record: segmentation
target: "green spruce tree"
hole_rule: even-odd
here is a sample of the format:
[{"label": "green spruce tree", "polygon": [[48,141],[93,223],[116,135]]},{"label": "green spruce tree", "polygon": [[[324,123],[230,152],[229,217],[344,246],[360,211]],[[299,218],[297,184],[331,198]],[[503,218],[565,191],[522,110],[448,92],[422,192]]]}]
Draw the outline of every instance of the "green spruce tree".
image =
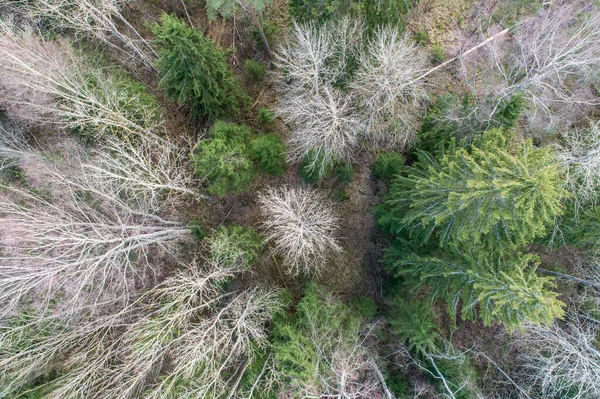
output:
[{"label": "green spruce tree", "polygon": [[208,181],[208,191],[213,194],[222,196],[232,193],[238,193],[247,191],[257,175],[254,165],[250,157],[248,142],[252,134],[248,127],[231,123],[218,122],[210,129],[209,140],[201,140],[194,148],[191,157],[195,167],[195,174],[199,177]]},{"label": "green spruce tree", "polygon": [[557,318],[562,317],[564,304],[557,299],[558,294],[552,291],[554,287],[552,278],[536,275],[537,259],[530,255],[517,254],[512,260],[494,254],[490,255],[474,254],[470,251],[462,253],[455,250],[443,257],[424,257],[413,255],[397,260],[391,265],[398,275],[408,276],[410,281],[416,281],[416,288],[425,283],[431,290],[432,299],[441,298],[447,302],[449,314],[456,318],[460,309],[460,314],[463,319],[475,320],[479,313],[485,325],[489,325],[494,321],[502,323],[509,331],[519,328],[525,323],[545,324],[549,325]]},{"label": "green spruce tree", "polygon": [[164,14],[161,19],[161,24],[156,24],[152,26],[156,44],[160,51],[160,59],[156,62],[162,78],[160,85],[167,87],[169,96],[179,101],[190,105],[195,116],[207,116],[213,118],[227,117],[239,115],[247,104],[248,98],[240,89],[240,84],[227,66],[225,54],[221,49],[200,31],[189,27],[181,20],[175,17]]},{"label": "green spruce tree", "polygon": [[528,141],[512,147],[499,129],[489,131],[468,150],[463,148],[446,150],[438,161],[433,155],[422,151],[418,153],[418,162],[408,169],[406,175],[397,177],[383,206],[379,210],[379,223],[396,235],[407,228],[413,237],[418,236],[426,242],[432,234],[436,234],[442,245],[467,243],[486,244],[494,248],[515,248],[545,234],[546,230],[563,210],[562,202],[568,195],[564,189],[560,170],[551,147],[536,148]]}]

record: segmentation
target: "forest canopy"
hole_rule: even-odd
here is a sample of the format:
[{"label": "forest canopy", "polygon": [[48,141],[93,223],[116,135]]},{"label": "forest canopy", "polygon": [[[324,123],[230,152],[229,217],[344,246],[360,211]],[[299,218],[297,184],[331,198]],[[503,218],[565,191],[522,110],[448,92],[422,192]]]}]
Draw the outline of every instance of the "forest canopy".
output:
[{"label": "forest canopy", "polygon": [[365,399],[452,398],[596,399],[600,393],[600,4],[582,0],[205,0],[0,0],[0,397],[12,399],[241,399],[318,398]]}]

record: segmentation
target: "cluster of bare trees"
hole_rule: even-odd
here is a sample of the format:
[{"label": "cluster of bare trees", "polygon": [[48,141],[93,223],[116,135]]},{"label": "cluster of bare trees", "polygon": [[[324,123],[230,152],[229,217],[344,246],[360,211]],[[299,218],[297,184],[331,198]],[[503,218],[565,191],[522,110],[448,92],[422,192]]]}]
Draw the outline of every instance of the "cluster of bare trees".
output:
[{"label": "cluster of bare trees", "polygon": [[4,311],[16,308],[27,299],[37,298],[42,301],[39,305],[43,308],[59,295],[66,296],[59,306],[76,308],[82,304],[101,302],[108,296],[129,296],[136,283],[153,275],[150,258],[164,251],[173,252],[177,242],[189,236],[189,229],[180,221],[166,220],[144,207],[130,201],[125,201],[103,187],[92,186],[95,182],[84,179],[78,180],[49,168],[45,176],[56,181],[61,187],[49,199],[20,188],[4,186],[0,202],[1,217],[0,238],[3,248],[3,255],[0,264],[0,294]]},{"label": "cluster of bare trees", "polygon": [[53,29],[68,31],[79,37],[95,40],[117,55],[116,59],[131,65],[141,65],[151,70],[157,71],[153,64],[158,57],[150,42],[143,38],[138,32],[123,16],[121,11],[131,0],[37,0],[25,2],[20,2],[15,6],[15,2],[0,0],[0,8],[13,8],[13,13],[34,23],[41,24],[50,22]]},{"label": "cluster of bare trees", "polygon": [[283,257],[287,273],[295,275],[302,274],[317,275],[322,272],[333,255],[339,254],[342,250],[336,237],[338,226],[338,220],[331,205],[326,198],[317,192],[289,187],[284,187],[279,189],[269,189],[259,195],[259,199],[267,240],[274,244],[274,253]]},{"label": "cluster of bare trees", "polygon": [[[361,139],[384,148],[403,148],[414,135],[415,113],[425,96],[422,80],[417,79],[427,64],[426,58],[409,40],[390,27],[383,27],[375,31],[371,39],[363,40],[364,27],[359,22],[345,19],[339,22],[322,26],[310,25],[295,25],[291,33],[291,40],[276,55],[279,66],[283,72],[283,95],[278,111],[294,128],[290,141],[289,157],[294,161],[298,161],[313,151],[323,160],[321,168],[337,159],[350,160]],[[349,64],[356,61],[359,65],[357,72],[351,73]]]},{"label": "cluster of bare trees", "polygon": [[485,121],[491,119],[505,100],[517,95],[526,100],[528,105],[526,112],[535,129],[548,130],[567,125],[582,116],[582,111],[598,104],[599,100],[592,87],[597,75],[597,66],[600,59],[600,14],[597,7],[582,1],[560,1],[557,5],[545,8],[516,27],[513,34],[498,36],[494,28],[487,33],[496,39],[487,42],[485,47],[460,58],[462,76],[480,105],[473,116]]},{"label": "cluster of bare trees", "polygon": [[[63,324],[57,314],[41,320],[33,318],[21,321],[14,325],[3,325],[0,331],[0,347],[2,371],[0,377],[3,394],[9,393],[47,371],[63,367],[55,361],[60,358],[66,366],[64,373],[54,381],[49,397],[98,398],[106,397],[125,398],[143,397],[160,398],[177,396],[202,397],[232,394],[237,390],[241,377],[257,351],[266,346],[268,337],[265,325],[280,306],[277,290],[263,288],[250,288],[237,291],[223,292],[222,285],[240,272],[239,268],[206,259],[202,262],[194,261],[117,313],[105,309],[107,304],[98,304],[93,312],[106,312],[89,320]],[[167,374],[160,377],[162,366],[166,361],[172,366]],[[247,365],[240,369],[240,361]]]},{"label": "cluster of bare trees", "polygon": [[181,202],[182,198],[199,199],[204,197],[192,188],[197,186],[187,165],[187,152],[166,141],[138,135],[135,140],[109,137],[87,154],[77,144],[66,145],[63,152],[39,151],[29,142],[22,130],[8,126],[0,129],[0,153],[4,167],[12,166],[20,168],[25,185],[3,184],[0,196],[0,240],[3,252],[0,261],[0,293],[3,315],[11,314],[33,299],[43,314],[56,298],[65,296],[59,305],[61,311],[74,310],[91,303],[100,303],[111,297],[120,297],[126,303],[142,282],[151,281],[158,274],[153,265],[156,257],[177,252],[179,243],[190,238],[190,230],[170,206]]}]

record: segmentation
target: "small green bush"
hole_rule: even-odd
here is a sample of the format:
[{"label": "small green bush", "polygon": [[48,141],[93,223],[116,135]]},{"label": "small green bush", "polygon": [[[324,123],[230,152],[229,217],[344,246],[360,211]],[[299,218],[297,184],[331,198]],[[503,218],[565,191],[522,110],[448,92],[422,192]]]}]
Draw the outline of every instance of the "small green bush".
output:
[{"label": "small green bush", "polygon": [[431,49],[431,56],[432,60],[435,64],[439,64],[443,62],[445,58],[445,54],[444,50],[442,46],[438,44],[435,44]]},{"label": "small green bush", "polygon": [[429,42],[429,37],[428,32],[420,30],[422,31],[417,31],[414,36],[414,40],[417,44],[422,45],[427,45]]},{"label": "small green bush", "polygon": [[349,199],[349,195],[345,189],[344,188],[340,188],[336,190],[333,195],[334,200],[338,201],[339,202],[343,202]]},{"label": "small green bush", "polygon": [[[22,180],[24,176],[23,169],[16,165],[11,165],[7,167],[0,168],[0,177],[4,180],[9,183],[14,183]],[[1,163],[1,158],[0,161]]]},{"label": "small green bush", "polygon": [[497,111],[493,116],[495,120],[500,126],[507,127],[513,127],[517,121],[520,117],[523,110],[525,106],[525,103],[521,95],[515,95],[507,99],[502,101],[499,106]]},{"label": "small green bush", "polygon": [[249,268],[256,262],[260,253],[264,248],[264,242],[257,232],[252,228],[244,226],[233,225],[231,226],[221,226],[217,229],[213,230],[210,235],[206,240],[213,258],[230,267]]},{"label": "small green bush", "polygon": [[256,175],[253,164],[250,158],[247,146],[251,133],[248,127],[231,123],[217,122],[210,131],[210,139],[200,141],[193,150],[191,157],[195,167],[195,174],[201,178],[209,180],[208,191],[213,194],[222,196],[232,193],[240,193],[248,190]]},{"label": "small green bush", "polygon": [[350,164],[345,163],[341,163],[336,165],[335,169],[338,179],[338,183],[345,185],[350,182],[354,180],[354,167]]},{"label": "small green bush", "polygon": [[435,319],[435,314],[429,301],[405,300],[399,297],[395,297],[391,304],[391,312],[389,316],[389,320],[393,331],[400,337],[401,341],[408,343],[408,349],[423,354],[435,352],[438,350],[438,342],[440,338],[439,330],[439,326]]},{"label": "small green bush", "polygon": [[276,116],[274,111],[266,107],[261,107],[258,112],[258,118],[259,122],[263,125],[268,125],[272,122],[273,122]]},{"label": "small green bush", "polygon": [[261,83],[264,79],[265,74],[265,70],[263,66],[258,62],[252,59],[247,59],[244,63],[244,68],[247,74],[250,81],[256,83]]},{"label": "small green bush", "polygon": [[266,134],[258,137],[251,141],[250,146],[250,153],[252,158],[256,163],[259,169],[263,172],[275,176],[281,175],[285,170],[285,164],[286,148],[279,136],[272,134]]},{"label": "small green bush", "polygon": [[364,296],[359,296],[355,298],[351,301],[351,306],[356,313],[361,317],[366,320],[372,319],[376,315],[377,311],[377,306],[375,302],[372,298],[362,295]]},{"label": "small green bush", "polygon": [[405,159],[403,155],[397,152],[388,152],[379,154],[372,167],[372,172],[374,177],[381,180],[390,181],[401,172],[402,168],[405,163]]},{"label": "small green bush", "polygon": [[[271,48],[275,42],[276,44],[276,39],[280,37],[280,28],[277,24],[263,18],[261,18],[260,23],[268,43],[270,43]],[[256,27],[251,34],[254,41],[259,51],[266,51],[265,46],[259,31]]]},{"label": "small green bush", "polygon": [[206,236],[206,232],[202,222],[200,220],[194,219],[189,222],[187,226],[191,231],[194,236],[200,240],[204,239]]},{"label": "small green bush", "polygon": [[393,373],[389,373],[389,375],[386,379],[386,383],[389,389],[398,399],[405,398],[411,398],[413,397],[410,383],[405,376],[398,372]]}]

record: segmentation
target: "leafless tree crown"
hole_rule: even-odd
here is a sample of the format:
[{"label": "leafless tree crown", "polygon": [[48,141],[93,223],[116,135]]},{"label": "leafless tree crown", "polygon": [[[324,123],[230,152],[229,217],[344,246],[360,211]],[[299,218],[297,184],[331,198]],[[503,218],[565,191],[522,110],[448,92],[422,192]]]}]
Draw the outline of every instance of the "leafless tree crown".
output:
[{"label": "leafless tree crown", "polygon": [[342,250],[336,237],[338,228],[338,220],[331,205],[324,197],[316,192],[288,187],[278,189],[269,189],[259,195],[259,201],[263,215],[263,224],[266,230],[267,240],[274,244],[274,252],[283,257],[287,272],[294,275],[301,274],[318,274],[324,270],[330,257]]}]

